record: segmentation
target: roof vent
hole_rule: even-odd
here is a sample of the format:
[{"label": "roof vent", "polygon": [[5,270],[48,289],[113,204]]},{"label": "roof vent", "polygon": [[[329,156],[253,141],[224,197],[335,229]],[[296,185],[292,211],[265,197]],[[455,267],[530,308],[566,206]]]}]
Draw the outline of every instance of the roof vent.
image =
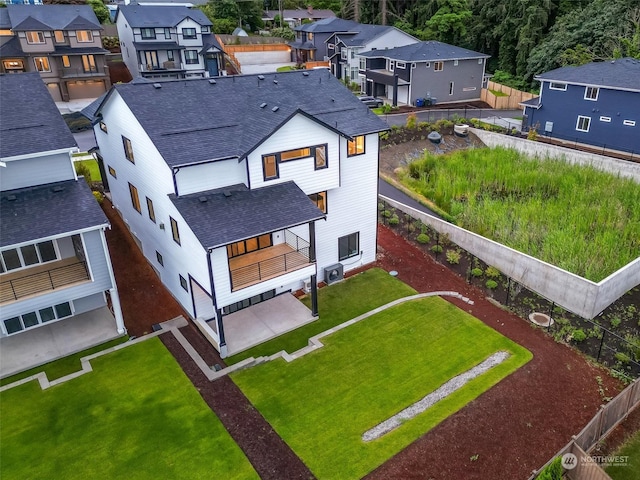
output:
[{"label": "roof vent", "polygon": [[210,84],[215,85],[217,83],[215,79],[210,79],[209,82]]},{"label": "roof vent", "polygon": [[208,199],[207,198],[206,196],[201,196],[198,198],[201,203],[206,203]]},{"label": "roof vent", "polygon": [[302,73],[303,76],[308,77],[309,75],[309,73],[305,71],[305,72]]},{"label": "roof vent", "polygon": [[273,82],[274,84],[278,84],[278,80],[276,79],[274,79]]},{"label": "roof vent", "polygon": [[64,191],[64,186],[59,185],[52,187],[52,191],[56,193]]},{"label": "roof vent", "polygon": [[159,83],[154,83],[153,86],[155,89],[159,89],[163,86]]},{"label": "roof vent", "polygon": [[266,104],[268,103],[264,102],[260,104],[260,108],[264,108],[268,105]]},{"label": "roof vent", "polygon": [[274,106],[272,109],[272,112],[276,112],[280,109],[279,108],[278,106]]},{"label": "roof vent", "polygon": [[17,199],[16,195],[9,195],[5,198],[9,201],[15,201]]},{"label": "roof vent", "polygon": [[224,196],[227,197],[227,198],[232,196],[232,194],[230,190],[224,190],[223,193]]},{"label": "roof vent", "polygon": [[264,80],[265,77],[262,75],[258,75],[258,77],[256,77],[260,80]]}]

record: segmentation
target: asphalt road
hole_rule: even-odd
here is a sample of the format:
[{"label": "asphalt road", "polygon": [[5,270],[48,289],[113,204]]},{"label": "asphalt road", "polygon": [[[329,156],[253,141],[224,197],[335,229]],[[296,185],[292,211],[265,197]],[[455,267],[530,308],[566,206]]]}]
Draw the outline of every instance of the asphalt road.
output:
[{"label": "asphalt road", "polygon": [[[513,118],[522,116],[522,110],[506,110],[488,109],[466,108],[454,108],[450,109],[436,109],[422,110],[415,112],[418,121],[425,122],[433,122],[442,119],[453,119],[455,115],[466,118],[476,118],[481,119],[491,117]],[[401,126],[406,124],[407,113],[398,113],[396,114],[380,115],[380,118],[387,122],[389,126],[397,125]]]},{"label": "asphalt road", "polygon": [[383,178],[379,178],[378,185],[379,195],[385,196],[409,206],[440,219],[442,219],[442,217],[428,208],[418,202],[382,179]]}]

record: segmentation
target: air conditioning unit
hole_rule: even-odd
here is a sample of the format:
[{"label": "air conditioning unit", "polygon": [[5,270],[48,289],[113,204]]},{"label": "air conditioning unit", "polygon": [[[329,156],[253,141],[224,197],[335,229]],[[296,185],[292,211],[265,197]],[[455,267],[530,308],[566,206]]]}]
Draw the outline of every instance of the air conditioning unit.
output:
[{"label": "air conditioning unit", "polygon": [[337,264],[326,267],[324,271],[325,275],[325,282],[330,285],[339,281],[344,278],[343,266],[341,263],[337,263]]},{"label": "air conditioning unit", "polygon": [[306,293],[310,293],[311,289],[311,281],[309,280],[305,280],[303,286],[303,291]]}]

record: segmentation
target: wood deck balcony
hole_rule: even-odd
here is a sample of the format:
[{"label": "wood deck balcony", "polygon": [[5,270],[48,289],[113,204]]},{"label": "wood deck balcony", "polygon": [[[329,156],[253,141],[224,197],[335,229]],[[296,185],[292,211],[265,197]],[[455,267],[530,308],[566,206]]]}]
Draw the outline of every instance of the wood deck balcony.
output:
[{"label": "wood deck balcony", "polygon": [[0,275],[0,305],[12,302],[51,291],[57,289],[90,280],[90,275],[85,261],[80,261],[76,256],[58,261],[14,272],[10,272]]},{"label": "wood deck balcony", "polygon": [[286,243],[283,243],[230,259],[229,263],[231,274],[231,286],[234,291],[277,277],[286,273],[300,269],[312,264],[309,258],[309,251],[308,247],[296,250]]}]

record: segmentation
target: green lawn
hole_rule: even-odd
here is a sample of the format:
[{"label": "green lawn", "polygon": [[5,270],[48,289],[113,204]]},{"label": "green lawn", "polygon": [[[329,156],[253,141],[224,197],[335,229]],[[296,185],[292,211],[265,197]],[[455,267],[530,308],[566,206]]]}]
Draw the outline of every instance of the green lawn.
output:
[{"label": "green lawn", "polygon": [[[396,299],[416,294],[415,290],[383,270],[378,268],[373,268],[349,278],[343,282],[322,288],[318,290],[318,297],[319,319],[295,330],[243,352],[225,359],[228,366],[251,356],[255,357],[274,354],[282,350],[291,353],[308,345],[309,338],[315,335]],[[310,308],[310,296],[302,297],[302,302]]]},{"label": "green lawn", "polygon": [[50,381],[81,370],[81,358],[117,345],[128,340],[128,336],[123,336],[113,340],[54,361],[0,380],[0,386],[6,385],[40,372],[45,372]]},{"label": "green lawn", "polygon": [[81,173],[78,170],[78,166],[82,165],[87,167],[91,176],[91,182],[101,182],[102,180],[98,166],[97,161],[95,160],[85,160],[83,161],[79,161],[75,162],[76,172]]},{"label": "green lawn", "polygon": [[640,432],[637,432],[634,436],[625,443],[619,451],[614,454],[620,456],[628,456],[628,462],[625,463],[618,466],[612,466],[605,469],[606,473],[614,480],[636,480],[640,478]]},{"label": "green lawn", "polygon": [[0,393],[2,408],[2,427],[0,431],[0,477],[8,479],[121,479],[179,478],[190,479],[259,479],[244,455],[229,435],[213,412],[209,409],[173,358],[158,339],[154,338],[93,360],[93,372],[43,391],[33,382]]},{"label": "green lawn", "polygon": [[[371,471],[433,427],[531,359],[531,354],[462,310],[437,296],[405,303],[389,309],[323,339],[325,347],[290,363],[279,360],[234,373],[232,378],[277,431],[320,479],[357,479]],[[395,430],[372,442],[364,443],[360,436],[367,430],[417,401],[455,376],[471,368],[499,350],[507,350],[513,354],[510,358]]]}]

